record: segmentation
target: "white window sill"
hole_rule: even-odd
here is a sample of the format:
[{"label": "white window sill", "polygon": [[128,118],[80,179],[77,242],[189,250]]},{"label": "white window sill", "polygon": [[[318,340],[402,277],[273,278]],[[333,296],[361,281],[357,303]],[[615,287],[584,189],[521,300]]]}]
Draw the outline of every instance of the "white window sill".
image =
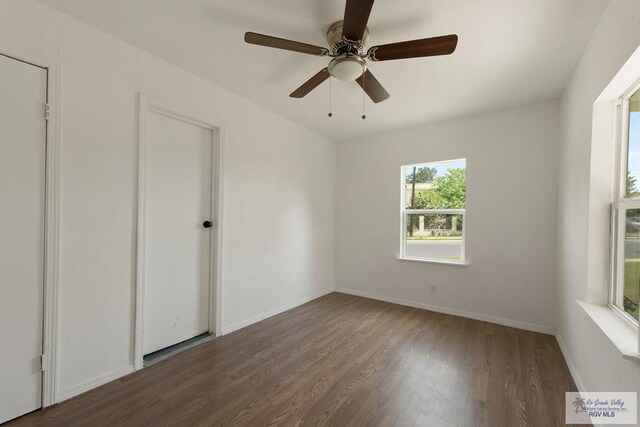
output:
[{"label": "white window sill", "polygon": [[638,328],[633,325],[628,321],[624,319],[611,308],[607,306],[592,304],[580,300],[576,300],[577,302],[602,331],[611,341],[622,354],[623,359],[640,361],[638,334]]},{"label": "white window sill", "polygon": [[397,259],[401,261],[405,261],[420,262],[427,263],[440,264],[460,266],[466,266],[469,264],[465,261],[452,261],[432,259],[415,258],[407,257],[398,257]]}]

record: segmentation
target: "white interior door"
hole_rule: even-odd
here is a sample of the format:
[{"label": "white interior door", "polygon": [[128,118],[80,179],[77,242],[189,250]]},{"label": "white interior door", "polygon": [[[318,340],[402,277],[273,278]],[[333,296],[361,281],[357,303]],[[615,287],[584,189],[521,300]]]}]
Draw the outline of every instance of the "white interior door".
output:
[{"label": "white interior door", "polygon": [[43,308],[45,180],[46,123],[44,115],[47,85],[47,71],[41,68],[0,55],[0,423],[14,418],[41,407],[41,368]]},{"label": "white interior door", "polygon": [[150,111],[147,122],[146,163],[145,270],[143,353],[148,354],[209,331],[211,237],[211,228],[205,228],[204,221],[211,221],[212,203],[214,199],[212,192],[213,138],[213,131],[190,122]]}]

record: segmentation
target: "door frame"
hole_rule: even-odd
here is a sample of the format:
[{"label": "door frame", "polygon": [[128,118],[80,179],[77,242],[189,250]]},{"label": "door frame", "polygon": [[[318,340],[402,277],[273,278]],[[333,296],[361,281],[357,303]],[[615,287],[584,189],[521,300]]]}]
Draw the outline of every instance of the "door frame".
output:
[{"label": "door frame", "polygon": [[57,59],[42,55],[7,41],[0,40],[0,55],[45,69],[47,74],[47,85],[46,102],[49,106],[48,118],[45,117],[45,109],[43,105],[43,117],[46,121],[45,154],[45,182],[44,251],[43,308],[42,349],[42,386],[41,407],[47,407],[57,403],[58,389],[57,373],[58,369],[58,331],[59,295],[59,227],[60,223],[59,202],[59,177],[62,110],[61,109],[61,65]]},{"label": "door frame", "polygon": [[135,322],[134,333],[133,366],[136,371],[143,368],[144,308],[145,280],[144,262],[145,256],[146,196],[147,126],[149,113],[154,113],[199,126],[212,131],[212,155],[217,159],[212,164],[211,188],[216,190],[216,196],[211,198],[211,212],[215,216],[210,243],[209,306],[209,332],[220,337],[222,322],[222,243],[223,221],[224,133],[225,127],[222,121],[204,114],[171,104],[159,99],[139,93],[138,126],[138,150],[136,251]]}]

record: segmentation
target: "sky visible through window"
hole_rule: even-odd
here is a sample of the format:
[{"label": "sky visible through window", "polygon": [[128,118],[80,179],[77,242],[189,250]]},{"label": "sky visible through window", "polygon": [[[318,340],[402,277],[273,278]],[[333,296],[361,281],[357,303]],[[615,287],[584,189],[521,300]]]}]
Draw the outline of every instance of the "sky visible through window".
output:
[{"label": "sky visible through window", "polygon": [[[459,160],[461,161],[441,162],[428,164],[424,164],[416,165],[418,167],[428,167],[437,169],[437,173],[434,178],[439,177],[445,176],[450,169],[456,169],[460,168],[465,169],[466,167],[466,160]],[[413,167],[405,167],[405,175],[410,179],[413,172]],[[640,177],[640,140],[638,143],[638,174]],[[640,119],[640,115],[638,118]]]}]

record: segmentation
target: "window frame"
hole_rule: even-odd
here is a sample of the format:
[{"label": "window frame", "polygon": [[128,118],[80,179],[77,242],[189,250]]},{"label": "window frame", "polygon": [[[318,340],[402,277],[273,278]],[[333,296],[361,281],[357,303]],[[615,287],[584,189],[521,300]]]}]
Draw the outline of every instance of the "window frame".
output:
[{"label": "window frame", "polygon": [[610,266],[610,283],[608,295],[608,306],[617,314],[637,328],[639,325],[639,321],[626,312],[623,305],[624,291],[624,250],[626,223],[626,211],[632,209],[640,209],[640,195],[633,197],[627,197],[626,192],[627,185],[629,132],[629,99],[640,90],[640,78],[615,101],[615,124],[616,158],[613,201],[611,205],[610,216],[611,243]]},{"label": "window frame", "polygon": [[[465,178],[467,169],[467,158],[457,158],[457,159],[420,163],[405,164],[401,166],[401,172],[400,227],[400,254],[399,259],[405,260],[444,264],[463,265],[467,265],[466,254],[466,177],[465,180],[465,209],[412,209],[406,207],[407,196],[406,187],[406,167],[414,167],[432,166],[438,164],[459,162],[464,161],[465,165]],[[453,214],[462,216],[461,239],[461,256],[459,260],[452,260],[411,256],[407,255],[407,240],[406,236],[407,218],[409,214]]]}]

